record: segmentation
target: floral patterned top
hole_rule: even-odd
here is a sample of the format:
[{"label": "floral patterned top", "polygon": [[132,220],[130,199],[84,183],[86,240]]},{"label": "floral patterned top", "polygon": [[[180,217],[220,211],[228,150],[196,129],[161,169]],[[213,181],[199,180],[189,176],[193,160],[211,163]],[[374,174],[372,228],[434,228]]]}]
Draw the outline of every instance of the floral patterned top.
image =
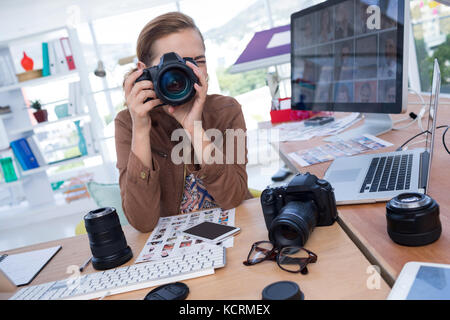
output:
[{"label": "floral patterned top", "polygon": [[195,211],[217,207],[213,197],[209,194],[201,179],[195,177],[193,173],[186,176],[185,182],[185,186],[180,207],[181,213],[189,213]]}]

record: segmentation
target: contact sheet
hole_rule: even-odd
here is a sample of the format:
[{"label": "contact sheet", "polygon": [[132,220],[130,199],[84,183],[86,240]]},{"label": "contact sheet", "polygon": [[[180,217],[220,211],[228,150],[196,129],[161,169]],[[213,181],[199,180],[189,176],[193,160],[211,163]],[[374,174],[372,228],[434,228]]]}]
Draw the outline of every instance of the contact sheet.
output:
[{"label": "contact sheet", "polygon": [[[184,235],[181,231],[205,221],[217,223],[230,226],[234,226],[235,220],[235,209],[225,210],[218,208],[206,210],[185,214],[160,218],[157,225],[147,240],[145,245],[135,262],[138,263],[158,260],[183,254],[187,252],[203,250],[214,244],[207,243],[203,241]],[[233,247],[233,238],[230,238],[220,244],[226,247]]]}]

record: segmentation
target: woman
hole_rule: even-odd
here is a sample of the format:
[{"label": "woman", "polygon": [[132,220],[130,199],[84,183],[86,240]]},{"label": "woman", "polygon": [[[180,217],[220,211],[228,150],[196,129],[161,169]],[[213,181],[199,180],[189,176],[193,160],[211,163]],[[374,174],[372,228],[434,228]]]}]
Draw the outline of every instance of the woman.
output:
[{"label": "woman", "polygon": [[319,38],[320,38],[320,42],[327,42],[332,40],[333,39],[333,35],[331,25],[331,20],[330,11],[327,9],[322,11],[320,17],[321,28]]},{"label": "woman", "polygon": [[[223,157],[232,152],[235,161],[240,151],[245,153],[245,160],[240,162],[232,161],[211,163],[211,155],[203,150],[212,150],[213,142],[204,132],[209,129],[217,129],[223,133],[228,129],[246,131],[244,119],[239,103],[234,98],[217,95],[207,95],[207,69],[203,37],[191,18],[181,13],[175,12],[162,15],[149,22],[140,33],[137,44],[137,56],[139,61],[135,70],[126,76],[124,87],[127,109],[120,111],[115,120],[115,134],[117,158],[117,166],[120,174],[119,181],[124,212],[131,225],[140,231],[147,232],[153,229],[160,217],[204,209],[216,206],[226,209],[238,206],[244,199],[251,198],[247,186],[246,162],[247,162],[245,141],[243,150],[237,150],[236,143],[233,151],[225,149]],[[143,69],[157,65],[164,53],[175,52],[181,57],[192,57],[197,65],[186,62],[200,81],[194,87],[197,93],[191,101],[183,105],[175,107],[165,105],[157,98],[151,81],[134,82],[142,73]],[[194,143],[190,143],[192,158],[197,160],[183,163],[173,162],[172,148],[180,142],[172,140],[172,132],[182,129]],[[223,146],[227,142],[224,136]]]}]

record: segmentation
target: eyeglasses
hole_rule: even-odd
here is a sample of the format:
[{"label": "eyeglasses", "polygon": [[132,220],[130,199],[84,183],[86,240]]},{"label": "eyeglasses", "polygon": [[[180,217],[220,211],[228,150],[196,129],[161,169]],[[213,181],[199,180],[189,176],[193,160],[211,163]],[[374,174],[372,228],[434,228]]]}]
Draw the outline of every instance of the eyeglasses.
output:
[{"label": "eyeglasses", "polygon": [[257,264],[266,260],[276,260],[279,267],[283,270],[293,273],[297,273],[308,274],[307,264],[314,263],[317,261],[317,255],[314,253],[306,249],[301,247],[289,246],[281,248],[277,248],[269,241],[260,241],[253,244],[246,261],[243,262],[244,265],[249,266]]}]

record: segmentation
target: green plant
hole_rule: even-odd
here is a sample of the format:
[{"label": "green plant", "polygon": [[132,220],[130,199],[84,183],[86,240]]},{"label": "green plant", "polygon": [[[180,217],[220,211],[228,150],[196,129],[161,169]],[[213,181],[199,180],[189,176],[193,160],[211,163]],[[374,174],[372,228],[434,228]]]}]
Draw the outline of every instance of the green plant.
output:
[{"label": "green plant", "polygon": [[[434,52],[432,58],[431,56],[430,62],[435,59],[439,61],[441,72],[442,82],[442,86],[444,87],[449,84],[450,84],[450,34],[446,36],[446,41],[439,46]],[[431,67],[430,74],[430,79],[432,76],[432,69]]]},{"label": "green plant", "polygon": [[217,69],[217,74],[220,88],[224,93],[228,95],[235,96],[257,89],[262,87],[266,85],[266,74],[267,70],[265,68],[234,74],[229,73],[230,68],[226,69],[222,67]]},{"label": "green plant", "polygon": [[416,39],[416,48],[417,60],[419,65],[419,69],[421,86],[422,91],[427,92],[431,90],[431,86],[432,78],[433,73],[434,59],[437,59],[439,63],[441,72],[442,92],[448,93],[448,87],[447,87],[450,83],[450,35],[447,35],[446,41],[435,48],[431,56],[428,55],[424,39]]},{"label": "green plant", "polygon": [[36,110],[37,110],[37,111],[42,109],[42,105],[40,101],[41,100],[33,100],[35,101],[31,101],[31,103],[30,107]]}]

